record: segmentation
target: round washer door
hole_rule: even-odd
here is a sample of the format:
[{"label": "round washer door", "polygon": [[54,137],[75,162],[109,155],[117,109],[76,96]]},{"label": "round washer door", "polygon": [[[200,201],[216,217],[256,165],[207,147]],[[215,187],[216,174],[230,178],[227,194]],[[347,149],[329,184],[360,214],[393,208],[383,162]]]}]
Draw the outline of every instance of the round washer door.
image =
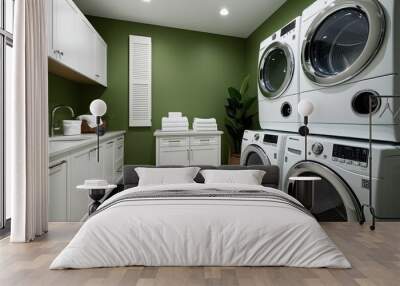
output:
[{"label": "round washer door", "polygon": [[386,23],[384,11],[378,1],[374,0],[345,0],[341,1],[335,1],[325,9],[321,11],[312,23],[305,37],[302,48],[302,66],[305,73],[310,80],[321,86],[333,86],[348,81],[357,75],[367,67],[375,57],[381,46],[384,40]]},{"label": "round washer door", "polygon": [[281,96],[287,89],[292,81],[294,70],[294,65],[295,65],[293,52],[287,44],[279,42],[274,42],[265,50],[261,58],[259,66],[259,88],[264,96],[271,99]]},{"label": "round washer door", "polygon": [[285,180],[286,184],[285,189],[287,193],[289,189],[288,179],[291,177],[304,176],[318,176],[322,178],[321,183],[315,187],[316,209],[319,208],[321,213],[332,214],[332,210],[336,207],[341,211],[340,208],[344,209],[345,213],[339,215],[349,221],[362,221],[363,217],[359,201],[355,196],[353,192],[344,180],[337,174],[329,168],[319,163],[311,161],[307,161],[305,162],[299,162],[290,169]]},{"label": "round washer door", "polygon": [[270,166],[271,164],[269,159],[265,152],[259,147],[255,145],[250,145],[242,152],[241,159],[241,165],[244,166],[254,166],[259,165]]}]

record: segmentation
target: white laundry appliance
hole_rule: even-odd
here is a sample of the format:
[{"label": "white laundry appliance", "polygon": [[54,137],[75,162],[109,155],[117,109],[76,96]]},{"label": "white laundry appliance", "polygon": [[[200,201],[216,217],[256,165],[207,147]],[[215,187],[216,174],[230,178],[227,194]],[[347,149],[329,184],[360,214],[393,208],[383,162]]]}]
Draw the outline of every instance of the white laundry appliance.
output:
[{"label": "white laundry appliance", "polygon": [[[372,139],[400,143],[400,37],[396,36],[400,33],[400,1],[390,0],[318,0],[303,11],[301,31],[301,57],[302,67],[300,73],[300,99],[306,99],[312,102],[315,107],[314,113],[310,116],[310,131],[315,134],[328,135],[367,139],[369,135],[369,98],[372,97]],[[399,96],[394,98],[385,98],[381,96]]]},{"label": "white laundry appliance", "polygon": [[[285,150],[282,179],[285,193],[290,191],[289,178],[299,176],[314,176],[321,177],[322,181],[316,182],[313,203],[313,213],[320,221],[363,221],[361,210],[361,204],[369,204],[369,143],[365,141],[352,139],[341,139],[329,137],[315,136],[308,137],[308,160],[304,162],[304,137],[294,135],[288,136]],[[375,208],[378,218],[387,219],[400,218],[400,194],[399,190],[400,180],[399,172],[400,168],[400,145],[384,143],[374,143],[372,150],[372,204]],[[366,220],[371,220],[371,215],[366,207],[365,214]]]},{"label": "white laundry appliance", "polygon": [[245,166],[264,165],[268,166],[273,165],[278,166],[280,170],[280,174],[282,174],[283,158],[285,150],[286,138],[290,133],[281,132],[265,130],[259,131],[254,131],[246,130],[243,137],[242,141],[241,152],[241,165]]},{"label": "white laundry appliance", "polygon": [[297,111],[297,105],[299,101],[299,78],[300,62],[299,58],[300,48],[300,30],[301,18],[298,17],[275,33],[261,43],[259,55],[258,85],[259,122],[262,129],[267,129],[297,132],[299,127],[299,117]]}]

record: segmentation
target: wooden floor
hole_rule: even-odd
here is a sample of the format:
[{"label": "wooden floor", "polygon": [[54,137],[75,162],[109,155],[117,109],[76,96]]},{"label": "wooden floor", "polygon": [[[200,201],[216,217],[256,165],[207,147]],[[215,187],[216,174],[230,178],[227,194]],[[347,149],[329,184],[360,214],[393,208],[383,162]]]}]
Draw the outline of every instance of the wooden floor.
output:
[{"label": "wooden floor", "polygon": [[400,223],[383,222],[378,224],[375,232],[369,231],[368,226],[346,223],[329,223],[323,224],[324,228],[351,262],[354,269],[347,270],[327,269],[305,269],[278,267],[185,267],[174,268],[156,267],[134,267],[102,269],[53,271],[48,270],[48,266],[54,258],[63,248],[79,228],[80,224],[56,223],[51,224],[49,234],[39,240],[29,244],[10,244],[7,238],[0,241],[0,286],[35,285],[66,285],[70,286],[81,285],[132,285],[143,286],[164,285],[169,286],[192,285],[204,286],[208,285],[245,286],[278,285],[366,285],[380,285],[385,286],[400,285]]}]

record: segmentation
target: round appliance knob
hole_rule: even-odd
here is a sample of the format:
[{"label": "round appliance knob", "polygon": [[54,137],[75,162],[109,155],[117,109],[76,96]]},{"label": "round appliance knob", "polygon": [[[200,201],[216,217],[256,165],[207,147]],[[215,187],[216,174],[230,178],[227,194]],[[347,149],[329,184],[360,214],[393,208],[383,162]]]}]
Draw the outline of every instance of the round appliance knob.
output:
[{"label": "round appliance knob", "polygon": [[312,150],[315,155],[321,155],[324,150],[324,148],[322,144],[320,143],[314,143],[312,146]]},{"label": "round appliance knob", "polygon": [[257,141],[260,139],[260,136],[257,132],[254,136],[254,140]]}]

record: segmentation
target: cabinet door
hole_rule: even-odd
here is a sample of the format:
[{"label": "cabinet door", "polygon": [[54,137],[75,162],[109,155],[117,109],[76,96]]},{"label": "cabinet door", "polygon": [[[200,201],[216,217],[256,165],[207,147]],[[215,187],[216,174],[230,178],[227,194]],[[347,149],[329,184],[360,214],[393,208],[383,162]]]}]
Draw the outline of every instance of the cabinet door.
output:
[{"label": "cabinet door", "polygon": [[68,221],[67,216],[67,164],[65,161],[49,167],[49,205],[48,207],[49,219],[50,222],[64,222]]},{"label": "cabinet door", "polygon": [[70,176],[69,177],[69,221],[74,222],[81,221],[83,217],[87,214],[88,210],[89,200],[88,191],[77,190],[75,186],[83,184],[86,179],[90,179],[91,172],[90,167],[90,151],[84,151],[72,156],[70,161],[69,172]]},{"label": "cabinet door", "polygon": [[124,137],[121,137],[116,140],[114,147],[114,169],[113,167],[114,173],[114,182],[118,183],[118,181],[122,176],[123,172],[124,158]]},{"label": "cabinet door", "polygon": [[96,81],[97,81],[104,86],[107,86],[107,46],[106,44],[100,36],[96,35],[95,43],[96,49],[95,48],[96,51],[95,56],[96,54],[95,61],[96,66],[95,73],[95,77]]},{"label": "cabinet door", "polygon": [[104,144],[104,161],[103,178],[107,180],[110,183],[115,183],[113,182],[114,176],[114,141],[110,141]]},{"label": "cabinet door", "polygon": [[75,37],[76,45],[75,49],[78,60],[77,67],[77,71],[86,76],[94,79],[95,70],[96,66],[95,62],[96,60],[95,55],[96,47],[96,34],[89,25],[86,21],[87,20],[77,13],[76,18],[76,26]]},{"label": "cabinet door", "polygon": [[179,165],[188,166],[189,164],[189,149],[185,147],[171,147],[167,148],[160,148],[159,158],[159,162],[157,163],[161,166],[170,165]]},{"label": "cabinet door", "polygon": [[220,165],[220,157],[219,159],[220,154],[219,149],[217,145],[211,145],[207,146],[192,146],[190,152],[190,165],[209,165],[216,166]]},{"label": "cabinet door", "polygon": [[73,7],[68,0],[54,0],[53,3],[53,51],[55,58],[56,58],[65,65],[72,68],[76,68],[78,62],[76,54],[76,25],[77,13]]},{"label": "cabinet door", "polygon": [[92,149],[89,151],[90,171],[90,178],[93,179],[103,179],[103,171],[104,165],[103,167],[104,158],[103,149],[104,149],[100,144],[100,151],[99,160],[98,162],[97,155],[97,147]]}]

